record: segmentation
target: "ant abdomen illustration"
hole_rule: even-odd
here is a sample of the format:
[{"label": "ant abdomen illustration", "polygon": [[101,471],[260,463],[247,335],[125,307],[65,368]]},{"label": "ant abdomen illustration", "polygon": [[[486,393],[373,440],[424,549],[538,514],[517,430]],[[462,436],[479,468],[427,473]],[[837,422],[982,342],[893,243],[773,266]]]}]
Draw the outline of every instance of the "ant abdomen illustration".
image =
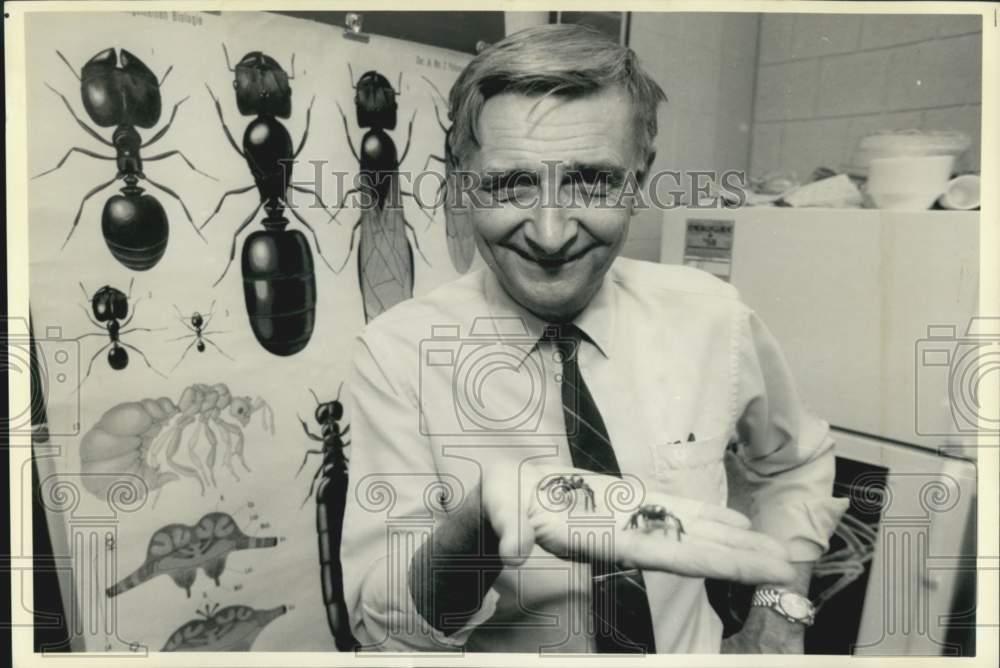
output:
[{"label": "ant abdomen illustration", "polygon": [[166,652],[187,651],[249,651],[261,631],[274,620],[288,612],[287,606],[283,605],[274,608],[261,610],[243,605],[234,605],[218,610],[218,603],[213,607],[206,605],[204,609],[197,612],[201,617],[189,621],[176,630],[160,651]]},{"label": "ant abdomen illustration", "polygon": [[199,567],[219,586],[221,576],[225,570],[227,557],[232,551],[273,547],[277,544],[277,537],[251,537],[243,533],[230,515],[218,511],[204,516],[195,525],[173,524],[162,527],[152,535],[147,550],[147,559],[141,566],[128,576],[106,590],[107,597],[114,597],[126,592],[160,575],[168,575],[178,587],[185,590],[189,598]]}]

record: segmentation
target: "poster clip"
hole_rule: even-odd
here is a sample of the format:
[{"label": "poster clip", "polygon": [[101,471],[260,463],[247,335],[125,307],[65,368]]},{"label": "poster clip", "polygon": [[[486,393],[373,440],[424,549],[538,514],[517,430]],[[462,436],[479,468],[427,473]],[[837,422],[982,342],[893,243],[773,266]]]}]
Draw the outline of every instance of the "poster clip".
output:
[{"label": "poster clip", "polygon": [[348,12],[345,17],[345,24],[346,28],[343,33],[344,38],[364,43],[369,43],[369,35],[362,32],[363,16],[361,13]]}]

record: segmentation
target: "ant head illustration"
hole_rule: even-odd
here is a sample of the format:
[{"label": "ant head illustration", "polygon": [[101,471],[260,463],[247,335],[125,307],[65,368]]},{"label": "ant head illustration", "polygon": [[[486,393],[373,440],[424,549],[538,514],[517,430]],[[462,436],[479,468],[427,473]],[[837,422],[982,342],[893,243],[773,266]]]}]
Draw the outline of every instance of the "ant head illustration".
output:
[{"label": "ant head illustration", "polygon": [[191,317],[191,325],[197,329],[199,329],[204,325],[204,320],[201,314],[196,311]]},{"label": "ant head illustration", "polygon": [[100,51],[83,66],[80,74],[82,99],[85,109],[96,125],[103,127],[112,127],[120,125],[133,125],[144,128],[151,128],[160,120],[161,106],[160,83],[154,73],[135,55],[124,49],[119,53],[112,47]]},{"label": "ant head illustration", "polygon": [[[264,115],[287,118],[291,115],[291,88],[288,82],[294,78],[294,55],[292,59],[292,73],[291,77],[275,59],[259,51],[253,51],[246,54],[234,67],[228,68],[236,74],[233,83],[236,93],[239,112],[243,115]],[[228,53],[223,45],[228,67],[229,61]]]},{"label": "ant head illustration", "polygon": [[397,104],[396,97],[401,94],[401,90],[394,89],[392,85],[386,77],[375,70],[371,70],[364,73],[354,86],[355,92],[355,102],[358,126],[364,128],[380,128],[388,130],[395,129],[397,122]]},{"label": "ant head illustration", "polygon": [[115,320],[124,320],[128,314],[128,299],[124,293],[113,287],[106,285],[94,293],[91,302],[93,313],[96,320],[101,323]]},{"label": "ant head illustration", "polygon": [[337,398],[331,401],[325,402],[321,402],[314,391],[310,390],[317,404],[314,414],[315,421],[323,427],[322,431],[324,438],[336,431],[336,423],[340,421],[343,417],[344,411],[343,404],[339,401],[343,382],[338,389]]},{"label": "ant head illustration", "polygon": [[234,418],[244,427],[248,425],[251,413],[251,404],[248,397],[233,397],[230,407],[230,415]]}]

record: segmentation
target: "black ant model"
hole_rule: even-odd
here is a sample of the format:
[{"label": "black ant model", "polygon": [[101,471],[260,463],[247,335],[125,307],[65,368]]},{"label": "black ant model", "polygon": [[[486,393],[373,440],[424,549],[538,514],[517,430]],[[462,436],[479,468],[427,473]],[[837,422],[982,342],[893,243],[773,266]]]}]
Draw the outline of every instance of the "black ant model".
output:
[{"label": "black ant model", "polygon": [[667,535],[670,526],[674,526],[678,541],[681,541],[682,535],[686,533],[680,519],[665,507],[661,505],[643,505],[634,513],[630,517],[623,528],[626,530],[639,528],[639,518],[643,520],[644,526],[647,531],[653,523],[661,525],[665,535]]},{"label": "black ant model", "polygon": [[340,430],[339,422],[343,417],[344,410],[340,399],[341,384],[335,400],[321,403],[314,391],[310,390],[317,404],[314,416],[321,429],[321,436],[313,435],[305,421],[299,418],[305,433],[310,439],[324,444],[322,448],[308,450],[296,475],[303,470],[310,454],[321,454],[322,463],[313,477],[309,492],[303,504],[311,498],[318,479],[320,484],[316,490],[317,510],[317,525],[323,594],[328,616],[328,623],[339,651],[350,651],[358,645],[350,631],[344,598],[342,569],[339,559],[343,519],[348,487],[347,461],[344,450],[351,442],[343,440],[349,431],[349,425]]},{"label": "black ant model", "polygon": [[239,112],[246,116],[257,116],[247,126],[240,149],[226,124],[220,102],[207,84],[223,129],[232,148],[246,160],[255,184],[224,193],[215,209],[201,227],[205,227],[220,210],[228,196],[258,189],[259,203],[234,233],[228,263],[215,285],[223,279],[234,259],[238,235],[254,220],[261,208],[265,208],[264,229],[249,234],[243,246],[242,267],[245,302],[252,330],[259,343],[271,353],[283,356],[295,354],[309,343],[315,322],[316,288],[312,254],[305,236],[297,230],[287,230],[286,208],[311,234],[321,259],[333,271],[323,255],[315,231],[287,201],[288,189],[312,195],[326,210],[326,205],[315,191],[291,183],[294,162],[302,150],[308,137],[313,97],[306,114],[306,126],[298,147],[293,149],[290,133],[277,118],[288,118],[291,113],[291,89],[288,81],[294,79],[294,55],[292,59],[292,74],[288,75],[276,60],[258,51],[247,53],[234,68],[230,65],[228,52],[223,44],[227,67],[235,74],[234,85]]},{"label": "black ant model", "polygon": [[[435,209],[441,202],[442,193],[449,189],[443,201],[445,214],[445,226],[447,246],[453,266],[459,273],[466,273],[470,269],[476,254],[476,249],[469,208],[461,204],[458,177],[453,171],[454,159],[450,144],[450,127],[443,122],[438,104],[434,101],[435,114],[437,122],[445,137],[443,155],[429,154],[422,169],[426,172],[431,159],[441,163],[445,169],[445,177],[436,194]],[[448,101],[434,83],[425,76],[421,77],[429,84],[447,109]]]},{"label": "black ant model", "polygon": [[551,479],[541,487],[541,491],[545,491],[556,488],[564,493],[568,493],[577,490],[583,491],[585,495],[584,504],[585,511],[586,509],[596,510],[596,505],[594,491],[585,481],[582,476],[574,475],[568,478],[564,476],[557,476]]},{"label": "black ant model", "polygon": [[204,240],[179,195],[169,188],[148,178],[143,171],[143,161],[150,162],[177,155],[194,171],[214,180],[213,176],[199,170],[178,149],[143,158],[139,152],[162,138],[171,127],[178,109],[187,97],[176,103],[167,124],[144,143],[135,127],[149,129],[159,121],[161,114],[160,88],[172,69],[172,65],[160,80],[140,59],[123,48],[118,56],[113,47],[98,53],[86,63],[78,75],[62,53],[56,52],[80,82],[84,107],[93,122],[103,128],[116,127],[110,142],[78,117],[66,97],[50,85],[45,85],[60,97],[78,125],[98,142],[116,150],[113,157],[79,147],[72,147],[54,167],[33,177],[38,178],[60,169],[74,151],[101,160],[117,161],[117,172],[113,178],[95,187],[84,196],[63,245],[65,247],[76,228],[87,200],[120,179],[125,183],[120,195],[114,195],[106,201],[102,215],[102,232],[109,250],[120,263],[133,270],[147,270],[156,265],[165,253],[169,232],[167,216],[158,200],[136,184],[142,180],[177,200],[195,231]]},{"label": "black ant model", "polygon": [[129,301],[134,280],[130,284],[128,295],[113,287],[106,285],[95,292],[91,298],[82,283],[79,284],[86,299],[90,302],[93,315],[81,306],[90,322],[101,331],[81,335],[77,340],[90,336],[108,336],[110,341],[95,352],[91,359],[86,373],[80,385],[89,377],[95,360],[99,354],[109,347],[107,358],[110,367],[116,371],[125,369],[129,362],[128,348],[139,354],[150,369],[162,377],[167,377],[154,368],[141,350],[121,340],[122,335],[138,331],[149,332],[158,330],[137,327],[125,330],[135,316],[136,308],[141,298],[136,300],[129,316]]},{"label": "black ant model", "polygon": [[213,299],[208,315],[204,317],[196,310],[190,317],[182,314],[176,304],[173,306],[178,318],[191,333],[170,340],[171,342],[193,338],[172,370],[177,368],[184,359],[193,346],[202,354],[206,349],[206,343],[214,347],[221,354],[229,360],[234,361],[232,357],[227,354],[215,343],[208,338],[209,334],[224,333],[220,331],[207,331],[208,326],[214,314],[215,302]]},{"label": "black ant model", "polygon": [[[354,145],[346,116],[338,103],[350,149],[360,168],[359,187],[344,192],[332,220],[336,219],[348,196],[355,193],[362,194],[361,216],[352,229],[347,256],[338,271],[345,267],[353,251],[356,231],[361,230],[358,260],[358,274],[366,322],[398,303],[413,296],[414,281],[413,251],[406,236],[406,229],[412,233],[414,244],[423,257],[414,229],[405,219],[400,196],[414,197],[412,193],[401,189],[398,169],[408,154],[416,110],[410,120],[407,139],[401,157],[397,152],[396,145],[386,131],[395,129],[397,121],[397,96],[401,95],[402,73],[399,79],[400,90],[394,89],[386,77],[373,70],[364,73],[354,86],[357,123],[362,128],[369,128],[362,137],[360,156]],[[348,63],[351,80],[355,80],[353,71]]]}]

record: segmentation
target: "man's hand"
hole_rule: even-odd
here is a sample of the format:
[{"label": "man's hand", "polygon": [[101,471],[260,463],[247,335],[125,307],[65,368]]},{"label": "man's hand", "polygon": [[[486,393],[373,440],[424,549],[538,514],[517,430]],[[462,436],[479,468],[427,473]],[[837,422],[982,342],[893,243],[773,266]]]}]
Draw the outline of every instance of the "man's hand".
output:
[{"label": "man's hand", "polygon": [[[741,630],[728,638],[723,639],[721,649],[723,654],[804,654],[804,643],[805,627],[802,623],[788,621],[773,609],[762,607],[751,607],[746,622]],[[808,593],[814,562],[794,562],[795,578],[787,587],[805,596]]]},{"label": "man's hand", "polygon": [[[521,468],[515,480],[502,476],[485,476],[482,489],[484,511],[499,538],[499,552],[505,564],[515,566],[523,562],[536,542],[546,551],[561,557],[583,561],[598,559],[621,562],[626,566],[668,572],[686,576],[725,579],[750,584],[791,582],[795,574],[784,546],[766,535],[752,530],[750,520],[740,513],[723,507],[655,492],[646,493],[636,479],[622,479],[567,467],[527,465]],[[613,542],[583,541],[582,546],[591,552],[571,553],[569,545],[570,528],[575,520],[587,517],[588,513],[607,518]],[[568,480],[578,475],[593,494],[596,509],[587,510],[589,493],[583,488],[562,491],[571,503],[566,507],[554,509],[541,501],[547,494],[539,489],[558,475]],[[636,528],[626,528],[632,513],[641,505],[658,505],[668,509],[685,531],[681,536],[671,524],[665,533],[660,525],[647,526],[640,520]],[[626,510],[608,507],[608,499],[622,498],[622,494],[609,493],[609,486],[633,485],[633,502]],[[586,531],[592,531],[595,525],[588,521]],[[602,552],[608,544],[613,553]]]},{"label": "man's hand", "polygon": [[774,611],[766,608],[754,607],[750,611],[744,626],[740,631],[723,640],[721,650],[723,654],[802,654],[804,650],[804,640],[805,626],[799,623],[786,620]]}]

